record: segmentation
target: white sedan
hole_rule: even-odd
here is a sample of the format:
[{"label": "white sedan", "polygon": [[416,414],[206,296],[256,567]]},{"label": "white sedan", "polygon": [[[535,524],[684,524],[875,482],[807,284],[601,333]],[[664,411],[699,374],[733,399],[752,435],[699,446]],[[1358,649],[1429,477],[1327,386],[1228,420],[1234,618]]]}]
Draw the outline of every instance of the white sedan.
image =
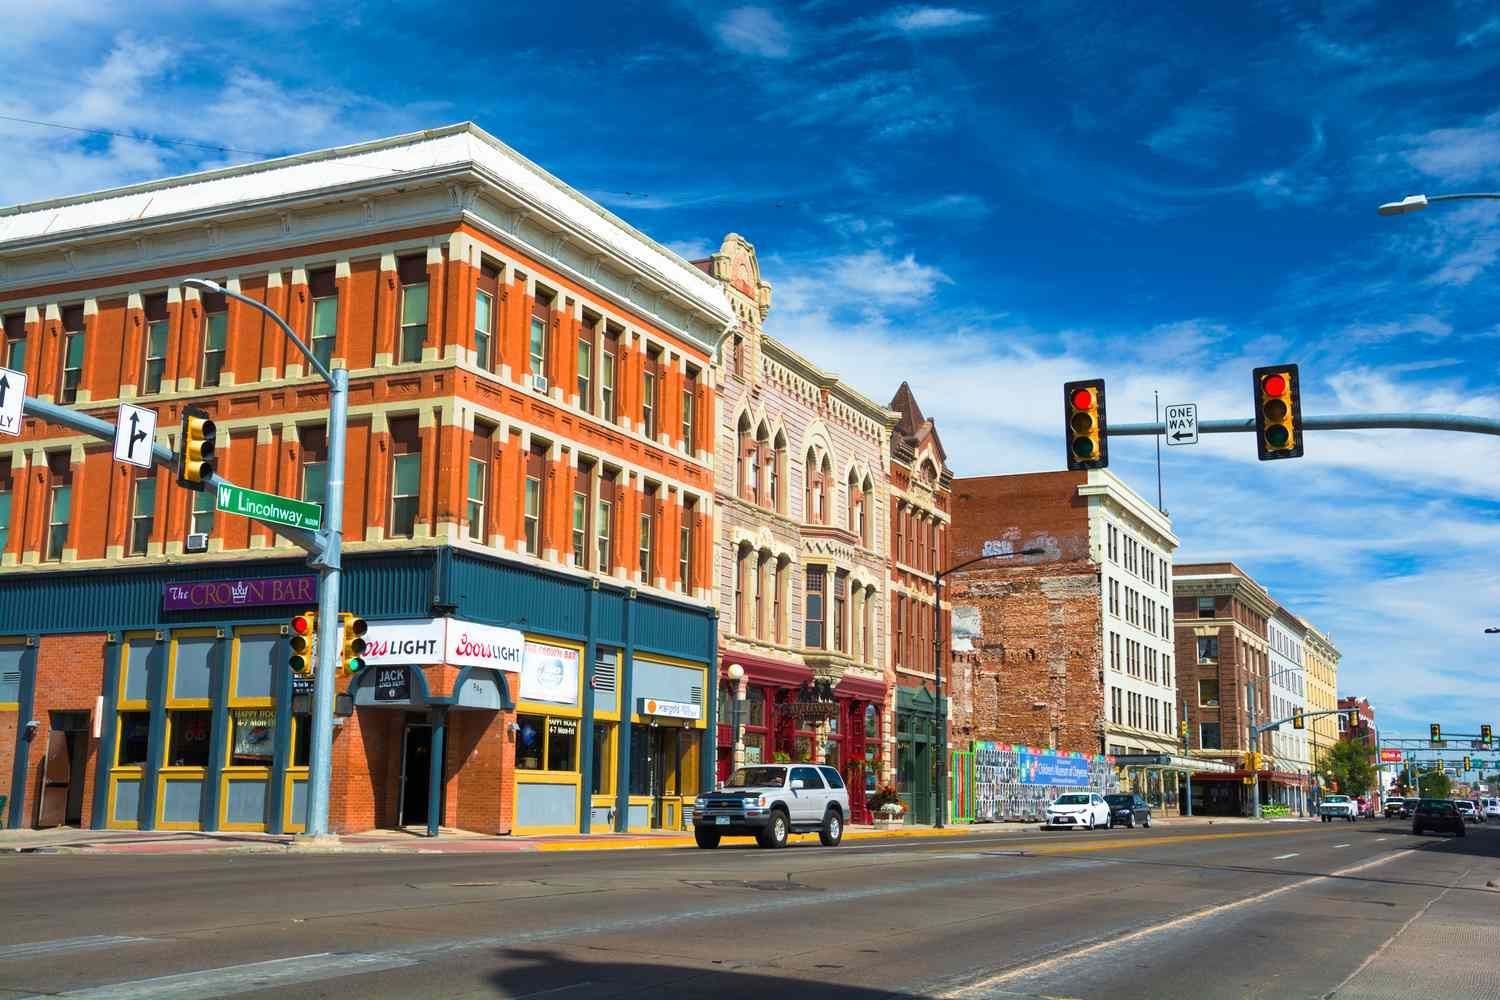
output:
[{"label": "white sedan", "polygon": [[1108,828],[1110,824],[1110,809],[1102,796],[1096,793],[1070,793],[1059,796],[1047,808],[1044,826],[1048,828],[1083,828],[1092,830],[1098,827]]}]

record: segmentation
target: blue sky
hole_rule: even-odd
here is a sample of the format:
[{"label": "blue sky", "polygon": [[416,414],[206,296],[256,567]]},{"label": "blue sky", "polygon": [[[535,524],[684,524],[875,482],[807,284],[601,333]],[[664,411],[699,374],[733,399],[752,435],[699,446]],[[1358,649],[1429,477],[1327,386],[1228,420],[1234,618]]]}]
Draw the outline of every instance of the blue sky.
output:
[{"label": "blue sky", "polygon": [[[471,119],[676,250],[700,256],[733,229],[756,243],[774,289],[773,332],[884,402],[905,377],[938,423],[960,475],[1053,469],[1063,462],[1057,387],[1069,377],[1106,376],[1114,421],[1149,418],[1155,389],[1165,402],[1197,401],[1204,418],[1248,416],[1250,367],[1289,360],[1302,364],[1306,412],[1445,409],[1498,417],[1500,210],[1477,203],[1384,220],[1373,207],[1407,193],[1500,189],[1500,11],[1483,2],[1369,3],[1204,5],[1189,15],[1156,4],[890,5],[862,3],[525,5],[261,4],[0,0],[0,115],[181,139],[229,150],[78,133],[0,120],[2,204]],[[1179,559],[1235,559],[1289,605],[1329,630],[1344,654],[1340,691],[1371,697],[1385,731],[1420,735],[1431,718],[1453,731],[1500,719],[1500,638],[1480,634],[1500,621],[1499,441],[1446,435],[1332,432],[1310,436],[1304,460],[1259,464],[1249,436],[1223,436],[1165,454],[1166,501],[1183,543]],[[1111,466],[1150,498],[1155,477],[1150,439],[1116,440]]]}]

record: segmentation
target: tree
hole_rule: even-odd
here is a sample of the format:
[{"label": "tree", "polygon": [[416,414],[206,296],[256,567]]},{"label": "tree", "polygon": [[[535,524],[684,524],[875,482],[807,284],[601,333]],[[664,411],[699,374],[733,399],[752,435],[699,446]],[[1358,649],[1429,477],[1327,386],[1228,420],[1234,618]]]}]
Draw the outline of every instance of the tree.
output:
[{"label": "tree", "polygon": [[1376,784],[1376,772],[1371,760],[1368,745],[1350,740],[1341,740],[1335,744],[1319,758],[1316,768],[1319,773],[1326,775],[1337,784],[1338,792],[1356,797],[1364,794]]},{"label": "tree", "polygon": [[1445,773],[1434,770],[1422,774],[1419,779],[1419,786],[1422,797],[1444,799],[1450,797],[1453,783],[1450,777]]}]

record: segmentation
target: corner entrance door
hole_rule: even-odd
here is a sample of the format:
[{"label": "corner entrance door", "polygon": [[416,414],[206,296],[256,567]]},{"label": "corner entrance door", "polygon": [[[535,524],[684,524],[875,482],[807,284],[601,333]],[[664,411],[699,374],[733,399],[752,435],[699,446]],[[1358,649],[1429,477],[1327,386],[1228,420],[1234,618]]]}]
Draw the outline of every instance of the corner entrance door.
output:
[{"label": "corner entrance door", "polygon": [[665,797],[678,795],[678,768],[680,730],[663,726],[633,724],[631,732],[631,795],[649,796],[649,828],[660,829],[667,823]]},{"label": "corner entrance door", "polygon": [[47,735],[47,745],[38,804],[37,828],[48,828],[66,825],[81,825],[86,762],[88,749],[90,713],[86,711],[53,711],[51,715],[51,727]]},{"label": "corner entrance door", "polygon": [[403,732],[402,764],[397,826],[427,826],[429,818],[430,769],[432,738],[431,724],[408,722]]}]

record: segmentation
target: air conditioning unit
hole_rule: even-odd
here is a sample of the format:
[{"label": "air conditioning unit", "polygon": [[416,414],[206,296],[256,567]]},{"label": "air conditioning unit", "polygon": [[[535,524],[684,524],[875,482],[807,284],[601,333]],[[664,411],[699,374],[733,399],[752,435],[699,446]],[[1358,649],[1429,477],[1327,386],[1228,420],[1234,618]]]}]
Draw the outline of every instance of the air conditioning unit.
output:
[{"label": "air conditioning unit", "polygon": [[186,536],[185,550],[190,553],[206,552],[208,548],[208,535],[205,533],[191,533]]},{"label": "air conditioning unit", "polygon": [[548,378],[544,375],[532,374],[530,378],[532,389],[544,395],[548,393],[550,387]]}]

